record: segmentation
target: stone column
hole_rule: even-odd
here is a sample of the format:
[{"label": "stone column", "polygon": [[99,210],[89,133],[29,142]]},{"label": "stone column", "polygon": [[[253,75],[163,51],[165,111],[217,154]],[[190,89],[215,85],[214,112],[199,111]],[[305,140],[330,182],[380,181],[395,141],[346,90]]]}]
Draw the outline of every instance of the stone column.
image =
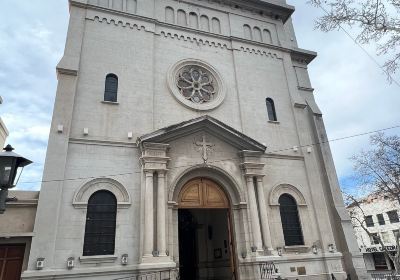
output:
[{"label": "stone column", "polygon": [[165,187],[165,172],[166,171],[162,170],[158,172],[158,180],[157,203],[157,249],[159,253],[159,256],[166,256],[166,214],[165,210],[166,210]]},{"label": "stone column", "polygon": [[265,198],[263,186],[262,176],[257,176],[256,179],[257,189],[258,199],[258,203],[261,221],[262,236],[263,236],[264,245],[268,251],[272,251],[273,250],[271,241],[271,237],[268,218],[267,205],[265,201]]},{"label": "stone column", "polygon": [[153,257],[154,241],[154,222],[153,191],[153,171],[145,170],[145,206],[144,213],[145,211],[144,228],[144,257]]},{"label": "stone column", "polygon": [[251,218],[251,222],[253,241],[253,246],[255,246],[257,250],[261,250],[262,248],[262,242],[260,230],[260,225],[258,211],[257,206],[257,202],[255,193],[255,189],[253,178],[252,176],[246,176],[246,180],[248,193],[248,199],[250,211]]}]

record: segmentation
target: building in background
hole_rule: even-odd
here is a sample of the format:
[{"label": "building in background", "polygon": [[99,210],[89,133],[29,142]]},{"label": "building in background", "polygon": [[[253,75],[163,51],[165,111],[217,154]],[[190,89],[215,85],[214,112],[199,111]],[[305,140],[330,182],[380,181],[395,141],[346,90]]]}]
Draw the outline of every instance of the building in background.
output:
[{"label": "building in background", "polygon": [[36,191],[9,191],[9,198],[15,198],[18,200],[7,203],[7,209],[4,214],[0,214],[0,280],[19,280],[21,277],[21,272],[27,269],[31,242],[34,232],[33,232],[39,193]]},{"label": "building in background", "polygon": [[[5,141],[9,133],[4,123],[0,116],[0,150],[4,147]],[[3,102],[3,100],[1,96],[0,97],[0,106]]]},{"label": "building in background", "polygon": [[[394,266],[390,258],[384,253],[381,245],[377,237],[381,239],[386,249],[394,254],[396,248],[396,237],[400,229],[400,223],[399,216],[400,206],[398,202],[389,199],[388,197],[371,195],[360,203],[359,206],[353,204],[348,207],[348,210],[353,217],[353,223],[359,247],[363,254],[367,270],[370,274],[385,273],[394,270]],[[367,231],[360,227],[358,221],[365,221],[365,225],[370,234],[367,233]]]}]

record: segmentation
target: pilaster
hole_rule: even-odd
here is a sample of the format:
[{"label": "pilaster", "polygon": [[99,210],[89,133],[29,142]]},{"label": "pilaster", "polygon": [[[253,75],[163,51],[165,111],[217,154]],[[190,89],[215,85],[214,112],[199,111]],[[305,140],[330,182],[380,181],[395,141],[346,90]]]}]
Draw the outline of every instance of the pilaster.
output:
[{"label": "pilaster", "polygon": [[[145,187],[144,223],[143,240],[143,254],[142,263],[155,263],[168,261],[166,253],[166,213],[167,203],[165,193],[166,184],[165,183],[167,171],[168,171],[167,166],[169,159],[167,153],[169,146],[168,144],[157,143],[141,142],[139,144],[142,154],[140,159],[145,178]],[[155,206],[153,202],[154,198],[155,184],[154,180],[155,178],[157,183],[156,198],[156,213],[154,213]],[[155,231],[155,222],[157,226]]]}]

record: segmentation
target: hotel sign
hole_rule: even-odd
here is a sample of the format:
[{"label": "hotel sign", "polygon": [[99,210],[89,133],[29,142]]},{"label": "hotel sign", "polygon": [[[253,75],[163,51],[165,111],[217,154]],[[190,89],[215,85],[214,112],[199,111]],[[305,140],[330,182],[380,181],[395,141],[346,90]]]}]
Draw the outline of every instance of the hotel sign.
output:
[{"label": "hotel sign", "polygon": [[382,246],[376,247],[370,247],[365,249],[367,253],[380,252],[385,251],[383,250],[390,251],[395,251],[397,250],[397,246],[395,245],[392,245],[383,247]]}]

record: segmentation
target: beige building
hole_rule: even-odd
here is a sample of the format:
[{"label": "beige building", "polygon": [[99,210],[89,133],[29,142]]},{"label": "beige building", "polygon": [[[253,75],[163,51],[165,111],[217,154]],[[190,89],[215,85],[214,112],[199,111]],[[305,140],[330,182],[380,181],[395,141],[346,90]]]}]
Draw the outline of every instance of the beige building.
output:
[{"label": "beige building", "polygon": [[7,203],[7,209],[5,213],[0,215],[0,263],[2,264],[0,267],[0,279],[5,280],[20,280],[21,272],[27,269],[32,237],[35,235],[33,230],[39,194],[39,192],[33,191],[10,191],[8,197],[18,199],[15,201]]},{"label": "beige building", "polygon": [[306,66],[317,56],[314,52],[298,48],[290,17],[295,9],[283,0],[237,0],[215,1],[186,0],[70,0],[70,20],[65,52],[58,66],[58,86],[45,167],[28,267],[22,279],[118,279],[140,275],[139,279],[176,279],[178,269],[182,280],[205,279],[267,279],[268,273],[288,279],[347,279],[368,279],[363,260],[354,237],[350,220],[343,203],[330,150],[327,144],[308,146],[313,143],[325,143],[327,138],[320,110],[315,102]]}]

